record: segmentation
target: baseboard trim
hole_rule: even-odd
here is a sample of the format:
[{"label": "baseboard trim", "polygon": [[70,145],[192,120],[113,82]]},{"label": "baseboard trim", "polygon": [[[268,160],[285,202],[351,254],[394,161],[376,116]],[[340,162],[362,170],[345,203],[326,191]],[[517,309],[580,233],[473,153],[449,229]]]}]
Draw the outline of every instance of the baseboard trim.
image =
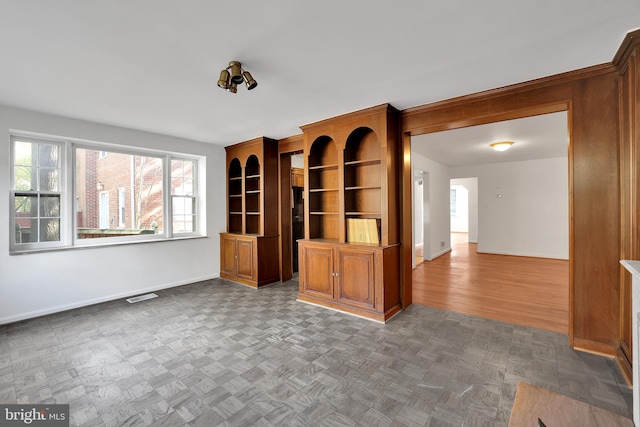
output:
[{"label": "baseboard trim", "polygon": [[204,281],[214,279],[220,277],[217,275],[196,278],[187,280],[139,289],[117,294],[81,301],[75,303],[62,305],[15,315],[12,316],[0,317],[0,325],[4,325],[21,321],[35,318],[79,308],[111,301],[119,299],[126,298],[142,294]]},{"label": "baseboard trim", "polygon": [[622,350],[623,349],[619,346],[616,353],[616,361],[621,372],[628,386],[632,388],[633,386],[633,371],[632,366]]},{"label": "baseboard trim", "polygon": [[617,346],[613,345],[605,344],[585,339],[579,338],[574,337],[573,344],[573,349],[580,351],[594,354],[611,358],[615,358],[618,350]]},{"label": "baseboard trim", "polygon": [[428,259],[424,259],[427,261],[431,261],[449,252],[451,252],[451,247],[449,247],[435,254],[430,258]]},{"label": "baseboard trim", "polygon": [[481,250],[477,250],[478,253],[489,254],[501,255],[514,256],[528,257],[537,258],[556,259],[561,260],[569,260],[568,256],[564,255],[543,254],[537,253],[531,253],[512,251],[503,251]]}]

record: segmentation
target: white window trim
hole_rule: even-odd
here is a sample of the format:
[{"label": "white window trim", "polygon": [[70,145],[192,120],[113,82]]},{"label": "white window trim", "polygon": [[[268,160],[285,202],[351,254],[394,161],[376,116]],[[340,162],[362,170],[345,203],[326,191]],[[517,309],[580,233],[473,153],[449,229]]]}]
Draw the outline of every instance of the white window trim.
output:
[{"label": "white window trim", "polygon": [[126,228],[126,213],[125,209],[126,203],[126,193],[124,188],[121,187],[117,189],[118,205],[117,211],[118,215],[118,228]]},{"label": "white window trim", "polygon": [[[23,254],[54,250],[83,248],[160,241],[182,240],[186,238],[199,238],[206,237],[206,200],[204,180],[206,179],[206,156],[100,142],[42,134],[25,131],[10,130],[10,192],[12,200],[9,206],[10,212],[10,254]],[[77,239],[75,171],[76,160],[74,156],[77,148],[163,158],[163,232],[159,234],[82,239]],[[14,190],[14,139],[26,141],[52,143],[59,144],[61,148],[61,186],[60,193],[61,201],[60,242],[15,243],[15,225],[14,194],[21,191]],[[194,193],[196,197],[196,221],[193,232],[174,233],[172,229],[172,211],[170,169],[171,159],[195,161],[194,180]]]}]

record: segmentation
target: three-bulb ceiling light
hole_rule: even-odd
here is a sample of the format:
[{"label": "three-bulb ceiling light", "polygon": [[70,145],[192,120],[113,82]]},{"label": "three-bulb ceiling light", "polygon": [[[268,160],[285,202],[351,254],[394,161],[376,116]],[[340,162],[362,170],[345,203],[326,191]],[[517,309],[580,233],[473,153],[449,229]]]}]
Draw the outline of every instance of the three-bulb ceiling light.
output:
[{"label": "three-bulb ceiling light", "polygon": [[513,142],[511,141],[500,141],[502,142],[498,142],[490,144],[490,147],[497,151],[505,151],[509,149],[513,144]]},{"label": "three-bulb ceiling light", "polygon": [[242,69],[241,63],[236,61],[231,61],[228,67],[220,72],[220,76],[217,84],[220,88],[225,89],[229,92],[233,93],[237,93],[237,85],[245,83],[248,90],[252,90],[257,86],[257,82],[253,78],[249,72]]}]

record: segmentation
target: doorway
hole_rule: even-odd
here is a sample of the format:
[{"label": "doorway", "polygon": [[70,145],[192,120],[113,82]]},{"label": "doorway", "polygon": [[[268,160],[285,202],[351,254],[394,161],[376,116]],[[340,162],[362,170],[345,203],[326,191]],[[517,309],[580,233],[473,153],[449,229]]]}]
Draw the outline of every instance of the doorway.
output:
[{"label": "doorway", "polygon": [[304,202],[303,198],[304,192],[304,158],[302,154],[293,154],[291,157],[291,219],[292,229],[291,233],[292,255],[292,271],[294,278],[299,270],[298,261],[298,239],[304,239]]},{"label": "doorway", "polygon": [[450,180],[450,225],[452,248],[453,250],[454,241],[459,242],[464,241],[470,243],[477,243],[478,239],[478,177],[470,177],[468,178],[458,178]]},{"label": "doorway", "polygon": [[[412,273],[414,303],[433,305],[439,299],[440,308],[453,309],[450,304],[453,298],[460,303],[454,311],[464,310],[468,313],[493,318],[492,305],[510,305],[498,300],[509,293],[503,290],[525,285],[534,290],[538,284],[527,280],[532,277],[553,283],[551,293],[555,296],[547,304],[535,300],[539,297],[533,292],[528,310],[538,311],[534,319],[516,320],[512,322],[568,333],[569,255],[568,127],[567,112],[554,113],[411,137],[412,169],[430,173],[430,241],[423,244],[435,248],[432,265],[440,264],[440,271],[430,270],[429,261]],[[497,157],[489,148],[489,144],[502,139],[516,140],[510,156]],[[518,275],[530,271],[525,267],[513,270],[504,262],[528,260],[539,267],[525,280],[519,280]],[[480,285],[492,286],[493,277],[510,270],[501,285],[495,285],[496,301],[492,302],[485,298],[491,290]],[[430,277],[440,277],[439,283],[449,283],[449,288],[438,297],[431,288]],[[537,321],[548,315],[545,305],[558,316],[545,327]],[[478,214],[460,211],[464,204],[469,208],[477,207]],[[461,242],[460,236],[451,233],[468,233],[468,242]],[[527,290],[521,289],[513,295],[517,302]],[[535,273],[547,269],[553,280]],[[458,284],[470,293],[459,292]],[[484,271],[492,271],[491,275],[483,276]],[[456,275],[456,280],[448,281],[451,275]],[[414,194],[414,203],[421,197]],[[474,181],[478,190],[472,190]],[[477,200],[470,201],[472,193]],[[498,320],[510,321],[503,317]]]},{"label": "doorway", "polygon": [[301,135],[288,138],[279,141],[279,207],[280,274],[281,282],[297,278],[298,266],[298,240],[303,239],[305,231],[304,214],[304,167],[303,140]]}]

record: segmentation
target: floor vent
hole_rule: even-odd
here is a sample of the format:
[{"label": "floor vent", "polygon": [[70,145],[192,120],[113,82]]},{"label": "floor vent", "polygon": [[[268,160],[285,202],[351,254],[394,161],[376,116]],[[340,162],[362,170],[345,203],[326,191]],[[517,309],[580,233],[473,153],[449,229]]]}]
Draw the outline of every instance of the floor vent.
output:
[{"label": "floor vent", "polygon": [[134,297],[126,299],[127,302],[131,303],[135,303],[150,299],[156,298],[159,296],[158,295],[154,293],[149,293],[151,294],[147,294]]}]

